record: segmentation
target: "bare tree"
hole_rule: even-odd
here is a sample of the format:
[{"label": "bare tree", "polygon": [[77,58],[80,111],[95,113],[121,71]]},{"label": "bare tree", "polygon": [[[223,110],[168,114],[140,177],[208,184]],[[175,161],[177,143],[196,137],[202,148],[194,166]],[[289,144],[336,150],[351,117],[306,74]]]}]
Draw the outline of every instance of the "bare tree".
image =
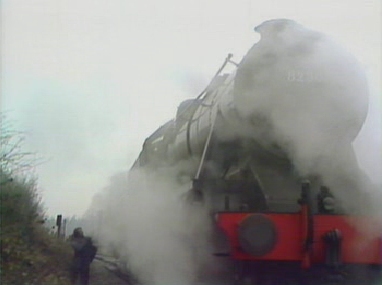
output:
[{"label": "bare tree", "polygon": [[16,131],[11,123],[4,114],[0,114],[0,143],[1,147],[0,158],[0,165],[1,177],[5,176],[10,177],[14,175],[23,175],[33,173],[33,168],[37,165],[38,159],[35,153],[23,150],[23,144],[25,140],[25,136],[22,132]]}]

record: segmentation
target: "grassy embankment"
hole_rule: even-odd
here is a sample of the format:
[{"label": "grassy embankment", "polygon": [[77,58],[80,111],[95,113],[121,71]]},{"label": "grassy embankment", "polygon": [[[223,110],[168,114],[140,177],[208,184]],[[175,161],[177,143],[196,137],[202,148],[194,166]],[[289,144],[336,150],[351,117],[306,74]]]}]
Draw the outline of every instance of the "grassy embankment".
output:
[{"label": "grassy embankment", "polygon": [[1,218],[1,233],[0,237],[1,247],[1,284],[8,285],[14,284],[21,285],[30,285],[34,284],[39,285],[64,285],[69,284],[68,279],[68,268],[71,257],[71,250],[68,244],[50,235],[41,222],[42,218],[40,209],[41,207],[38,196],[36,193],[36,182],[18,178],[9,181],[10,177],[6,175],[1,175],[2,179],[0,192]]},{"label": "grassy embankment", "polygon": [[50,235],[42,222],[44,218],[40,198],[37,192],[37,184],[36,179],[29,179],[33,176],[33,159],[30,153],[22,151],[23,136],[13,130],[8,122],[0,115],[1,130],[0,135],[1,152],[0,157],[0,279],[1,285],[69,285],[68,269],[72,253],[69,244]]}]

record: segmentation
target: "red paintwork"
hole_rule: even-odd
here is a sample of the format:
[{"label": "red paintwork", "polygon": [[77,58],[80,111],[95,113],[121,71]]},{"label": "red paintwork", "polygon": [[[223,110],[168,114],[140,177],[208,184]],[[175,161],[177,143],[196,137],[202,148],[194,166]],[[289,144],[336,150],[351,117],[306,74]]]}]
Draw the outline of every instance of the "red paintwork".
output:
[{"label": "red paintwork", "polygon": [[311,248],[307,249],[304,245],[304,241],[306,240],[308,236],[309,220],[309,209],[307,204],[305,204],[301,206],[301,211],[300,215],[301,219],[301,230],[302,250],[302,258],[301,267],[305,269],[309,268],[311,265]]},{"label": "red paintwork", "polygon": [[[314,240],[311,252],[308,258],[308,263],[323,263],[325,259],[324,243],[321,237],[327,232],[338,228],[342,233],[342,262],[347,263],[372,264],[382,264],[382,249],[381,230],[380,223],[374,223],[373,234],[366,235],[365,232],[371,232],[370,229],[360,230],[361,226],[372,225],[373,221],[368,217],[355,217],[331,215],[315,215],[313,219],[314,221]],[[216,217],[218,226],[225,232],[230,242],[231,250],[231,255],[234,259],[241,260],[268,260],[291,261],[302,261],[307,257],[304,253],[304,242],[306,235],[306,223],[304,222],[306,217],[302,208],[302,213],[290,214],[280,214],[268,213],[264,215],[274,222],[277,229],[278,240],[273,250],[269,253],[259,258],[250,255],[242,251],[240,247],[237,232],[238,227],[241,221],[253,213],[240,213],[224,212],[218,213]]]}]

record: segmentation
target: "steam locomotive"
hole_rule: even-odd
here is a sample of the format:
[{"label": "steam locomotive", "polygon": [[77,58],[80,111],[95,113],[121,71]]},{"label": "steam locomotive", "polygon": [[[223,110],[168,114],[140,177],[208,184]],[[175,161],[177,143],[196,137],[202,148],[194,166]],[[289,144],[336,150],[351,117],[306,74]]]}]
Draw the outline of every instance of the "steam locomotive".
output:
[{"label": "steam locomotive", "polygon": [[[257,66],[259,70],[265,68],[257,59],[265,56],[258,50],[273,32],[285,31],[285,21],[262,24],[259,29],[262,38],[238,64],[232,61],[232,55],[229,55],[208,86],[194,99],[186,100],[179,105],[175,119],[166,123],[145,140],[142,151],[132,168],[146,167],[158,168],[176,164],[182,161],[189,161],[190,168],[180,169],[178,175],[189,175],[192,179],[192,186],[185,196],[188,203],[201,203],[208,208],[215,231],[214,241],[222,246],[214,254],[217,258],[228,259],[234,264],[233,274],[236,284],[252,283],[258,284],[294,284],[297,275],[301,284],[322,284],[324,276],[331,282],[348,282],[345,284],[371,284],[381,277],[382,254],[381,223],[369,211],[367,196],[362,188],[367,183],[358,166],[351,143],[360,130],[366,115],[364,106],[351,116],[357,118],[349,125],[347,119],[331,122],[340,126],[335,133],[339,146],[334,153],[341,152],[346,159],[346,164],[351,165],[352,172],[339,172],[341,183],[330,184],[318,171],[302,171],[296,164],[293,148],[274,134],[275,127],[273,119],[259,108],[249,113],[244,110],[252,108],[241,96],[253,87],[253,81],[262,76],[251,65]],[[222,73],[228,64],[234,66],[236,70],[229,74]],[[311,81],[308,89],[321,83]],[[336,185],[346,190],[336,192]],[[372,224],[372,230],[365,229],[367,224]]]}]

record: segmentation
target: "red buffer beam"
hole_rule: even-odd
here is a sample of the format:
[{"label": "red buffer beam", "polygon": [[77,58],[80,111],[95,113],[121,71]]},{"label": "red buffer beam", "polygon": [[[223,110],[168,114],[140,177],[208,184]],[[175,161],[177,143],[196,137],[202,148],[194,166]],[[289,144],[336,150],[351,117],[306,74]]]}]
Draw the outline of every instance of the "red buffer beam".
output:
[{"label": "red buffer beam", "polygon": [[[265,214],[221,212],[216,215],[218,225],[225,233],[229,240],[231,248],[231,254],[234,259],[241,260],[263,260],[286,261],[303,261],[306,253],[305,246],[306,230],[302,221],[304,217],[303,213],[289,214],[275,214],[273,213]],[[340,232],[342,237],[341,244],[341,259],[343,263],[368,264],[382,264],[382,238],[381,240],[382,229],[381,224],[369,217],[356,217],[329,215],[313,215],[313,241],[310,253],[310,262],[315,263],[325,263],[325,245],[324,237],[330,232],[336,230]],[[249,253],[243,247],[243,242],[240,237],[239,230],[244,221],[253,216],[258,216],[265,220],[270,221],[273,226],[275,234],[274,243],[268,252],[255,255]],[[265,237],[260,232],[256,233],[255,225],[252,230],[248,232],[254,242],[259,245],[267,243],[259,239]],[[375,224],[373,231],[363,229],[362,225],[367,225],[370,224]]]}]

